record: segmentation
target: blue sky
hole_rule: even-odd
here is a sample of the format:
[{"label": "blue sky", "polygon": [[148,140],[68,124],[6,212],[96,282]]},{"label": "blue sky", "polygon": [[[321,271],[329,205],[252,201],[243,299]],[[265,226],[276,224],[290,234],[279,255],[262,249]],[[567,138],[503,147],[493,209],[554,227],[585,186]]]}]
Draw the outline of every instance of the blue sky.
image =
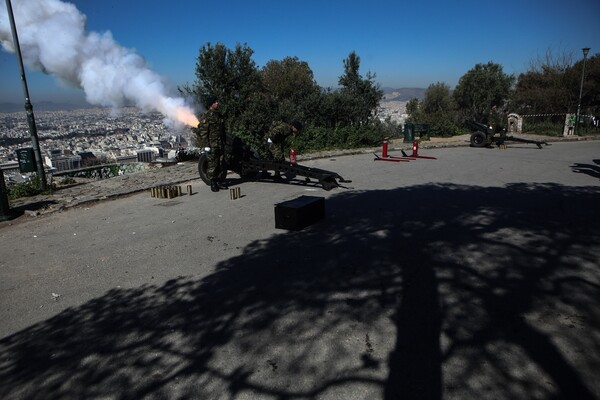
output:
[{"label": "blue sky", "polygon": [[[308,63],[318,84],[324,87],[335,87],[339,76],[343,73],[343,60],[354,50],[361,59],[361,72],[364,76],[369,71],[376,74],[376,81],[383,87],[426,87],[433,83],[444,82],[453,88],[464,74],[478,63],[494,62],[502,65],[505,72],[517,75],[527,70],[531,62],[550,51],[554,54],[572,54],[574,61],[582,57],[581,47],[591,47],[591,55],[600,52],[600,0],[537,0],[475,1],[471,0],[445,1],[371,1],[305,0],[205,1],[149,0],[145,1],[119,0],[77,0],[71,1],[87,18],[87,30],[101,33],[109,31],[121,46],[134,50],[146,60],[150,68],[162,77],[173,87],[195,80],[194,69],[199,49],[207,43],[222,43],[232,49],[237,43],[246,44],[254,50],[254,60],[260,68],[270,60],[280,60],[288,56],[295,56]],[[68,88],[40,72],[26,69],[32,103],[49,100],[66,101],[84,98],[82,90]],[[0,102],[20,103],[24,101],[16,56],[0,49]],[[12,0],[13,6],[18,2],[28,0]]]}]

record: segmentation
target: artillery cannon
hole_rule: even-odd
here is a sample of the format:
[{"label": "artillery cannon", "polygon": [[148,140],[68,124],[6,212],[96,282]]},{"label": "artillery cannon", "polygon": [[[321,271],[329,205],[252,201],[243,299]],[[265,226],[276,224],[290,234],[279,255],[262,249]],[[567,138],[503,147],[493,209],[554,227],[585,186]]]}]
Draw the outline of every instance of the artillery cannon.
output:
[{"label": "artillery cannon", "polygon": [[470,139],[471,146],[476,147],[489,147],[493,143],[499,146],[503,145],[507,141],[536,144],[538,148],[542,148],[542,145],[548,145],[548,143],[544,141],[539,141],[520,138],[506,135],[506,130],[502,130],[501,132],[496,132],[490,127],[485,124],[471,120],[464,122],[472,132]]},{"label": "artillery cannon", "polygon": [[[223,179],[228,170],[232,171],[240,175],[241,178],[247,180],[260,180],[262,171],[275,171],[304,177],[304,183],[309,183],[314,178],[325,190],[330,190],[341,185],[338,183],[347,183],[352,181],[346,180],[336,173],[329,171],[316,168],[308,167],[285,161],[278,161],[261,159],[258,153],[238,137],[227,132],[226,137],[224,161],[227,168],[223,173]],[[208,185],[210,185],[210,179],[208,173],[208,154],[203,151],[199,155],[198,167],[200,178]]]}]

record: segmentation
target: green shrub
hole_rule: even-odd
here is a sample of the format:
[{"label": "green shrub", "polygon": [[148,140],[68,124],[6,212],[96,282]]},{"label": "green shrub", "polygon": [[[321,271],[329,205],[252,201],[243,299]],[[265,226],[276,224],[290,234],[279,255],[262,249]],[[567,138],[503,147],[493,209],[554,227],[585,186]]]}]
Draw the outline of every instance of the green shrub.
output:
[{"label": "green shrub", "polygon": [[12,184],[8,189],[8,195],[9,199],[18,199],[18,198],[35,196],[39,194],[46,193],[51,193],[53,185],[50,182],[47,189],[44,193],[40,188],[40,184],[41,182],[39,177],[37,174],[33,174],[30,180],[28,181]]},{"label": "green shrub", "polygon": [[364,147],[379,146],[384,136],[390,134],[381,126],[363,126],[361,127],[342,127],[335,129],[318,128],[312,127],[305,129],[297,139],[295,144],[298,150],[304,153],[312,151],[319,151],[335,149],[348,149]]},{"label": "green shrub", "polygon": [[76,183],[76,180],[73,178],[69,176],[65,176],[60,182],[61,185],[67,185]]},{"label": "green shrub", "polygon": [[564,124],[562,123],[557,123],[550,121],[540,121],[538,122],[525,123],[522,130],[523,133],[532,134],[537,134],[551,136],[562,136],[563,132]]}]

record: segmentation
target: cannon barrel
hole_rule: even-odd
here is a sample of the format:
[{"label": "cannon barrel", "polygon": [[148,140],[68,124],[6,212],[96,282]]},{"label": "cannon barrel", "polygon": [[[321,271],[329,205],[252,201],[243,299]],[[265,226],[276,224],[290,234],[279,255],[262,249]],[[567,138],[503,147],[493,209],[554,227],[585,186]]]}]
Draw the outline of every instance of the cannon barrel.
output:
[{"label": "cannon barrel", "polygon": [[491,129],[485,124],[472,120],[467,120],[466,122],[465,120],[465,125],[471,130],[475,132],[480,131],[484,133],[492,133],[488,131]]}]

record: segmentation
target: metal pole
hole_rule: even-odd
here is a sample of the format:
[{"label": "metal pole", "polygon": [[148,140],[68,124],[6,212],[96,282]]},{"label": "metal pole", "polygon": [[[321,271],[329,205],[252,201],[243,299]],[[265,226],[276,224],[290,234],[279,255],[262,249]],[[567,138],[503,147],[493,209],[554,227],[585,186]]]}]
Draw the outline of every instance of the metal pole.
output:
[{"label": "metal pole", "polygon": [[574,130],[574,134],[576,135],[577,134],[577,130],[579,123],[580,113],[582,94],[584,80],[585,72],[585,68],[587,56],[590,49],[591,48],[584,48],[582,49],[584,57],[582,72],[580,88],[577,112]]},{"label": "metal pole", "polygon": [[10,0],[6,0],[7,9],[12,31],[13,41],[19,64],[21,77],[25,98],[25,107],[34,153],[38,174],[40,181],[40,190],[45,191],[47,187],[46,177],[44,167],[42,160],[33,110],[33,107],[30,100],[22,58],[18,38],[11,2]]}]

